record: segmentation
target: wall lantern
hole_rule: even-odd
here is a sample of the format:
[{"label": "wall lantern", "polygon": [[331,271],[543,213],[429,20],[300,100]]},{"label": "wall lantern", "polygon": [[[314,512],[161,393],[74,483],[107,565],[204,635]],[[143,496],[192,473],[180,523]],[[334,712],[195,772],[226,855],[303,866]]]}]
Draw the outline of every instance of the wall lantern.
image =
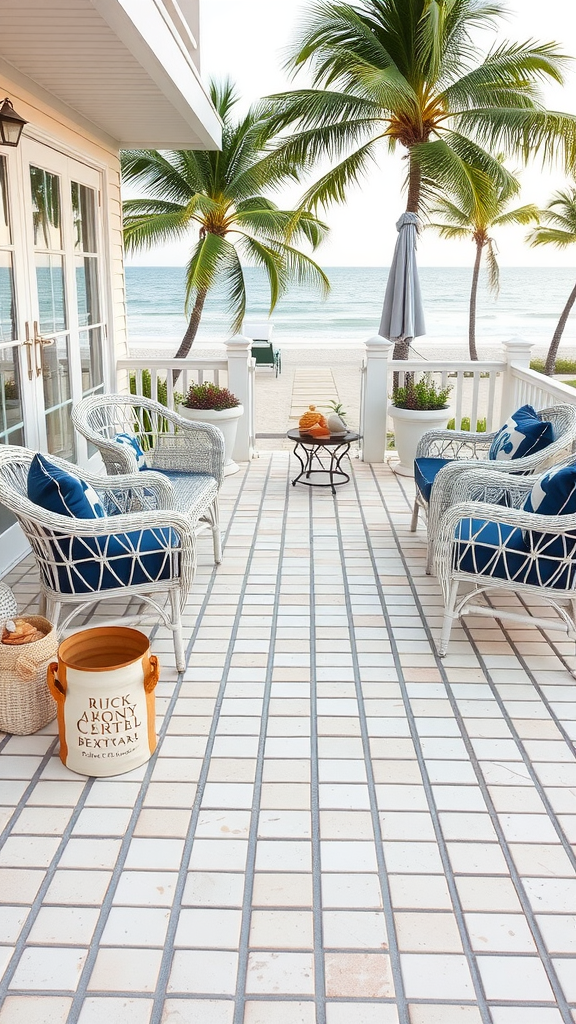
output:
[{"label": "wall lantern", "polygon": [[27,121],[14,111],[13,105],[9,99],[5,98],[0,107],[0,144],[13,147],[17,147],[19,143],[23,128]]}]

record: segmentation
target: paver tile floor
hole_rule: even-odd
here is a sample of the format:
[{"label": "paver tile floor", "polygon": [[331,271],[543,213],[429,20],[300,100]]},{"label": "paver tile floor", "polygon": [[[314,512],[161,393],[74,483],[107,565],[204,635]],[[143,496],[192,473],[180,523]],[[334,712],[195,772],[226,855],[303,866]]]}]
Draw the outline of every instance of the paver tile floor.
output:
[{"label": "paver tile floor", "polygon": [[[200,564],[187,611],[188,669],[178,677],[167,630],[155,630],[152,647],[163,663],[157,694],[159,750],[143,767],[111,779],[82,778],[60,765],[55,723],[31,737],[0,737],[0,1024],[452,1024],[566,1024],[576,1021],[576,696],[573,643],[479,617],[454,628],[449,655],[441,662],[434,653],[442,609],[437,581],[425,575],[425,531],[409,534],[410,494],[388,468],[353,463],[353,480],[336,493],[291,485],[290,453],[267,452],[224,484],[222,504],[226,549],[221,567],[213,568],[208,537],[201,539]],[[35,608],[38,587],[29,559],[9,576],[22,610]]]}]

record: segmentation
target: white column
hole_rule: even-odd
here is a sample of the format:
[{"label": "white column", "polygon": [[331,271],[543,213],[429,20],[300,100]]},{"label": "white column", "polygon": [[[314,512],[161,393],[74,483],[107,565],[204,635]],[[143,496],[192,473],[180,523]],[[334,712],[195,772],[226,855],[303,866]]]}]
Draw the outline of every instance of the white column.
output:
[{"label": "white column", "polygon": [[238,422],[237,436],[232,457],[236,462],[247,462],[253,457],[253,449],[251,425],[253,420],[253,395],[252,380],[250,371],[252,339],[240,335],[236,335],[225,342],[227,350],[228,370],[228,388],[237,397],[244,408],[244,413]]},{"label": "white column", "polygon": [[363,407],[361,411],[361,421],[363,433],[362,458],[364,462],[375,463],[384,462],[387,422],[388,392],[388,359],[393,343],[376,334],[365,343],[366,356],[365,361],[365,371],[363,394]]},{"label": "white column", "polygon": [[504,422],[511,413],[524,403],[520,388],[521,382],[513,375],[512,366],[529,369],[533,344],[518,336],[515,336],[503,342],[507,364],[507,371],[503,382],[502,395],[502,401],[500,413],[500,421]]}]

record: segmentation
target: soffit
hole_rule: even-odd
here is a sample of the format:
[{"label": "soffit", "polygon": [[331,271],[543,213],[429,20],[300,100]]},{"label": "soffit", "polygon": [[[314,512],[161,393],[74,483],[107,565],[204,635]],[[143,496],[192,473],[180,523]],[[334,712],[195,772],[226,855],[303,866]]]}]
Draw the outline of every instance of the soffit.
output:
[{"label": "soffit", "polygon": [[125,0],[0,0],[0,56],[19,72],[124,147],[183,148],[219,148],[220,125],[202,84],[169,29],[159,16],[154,0],[140,0],[135,20]]}]

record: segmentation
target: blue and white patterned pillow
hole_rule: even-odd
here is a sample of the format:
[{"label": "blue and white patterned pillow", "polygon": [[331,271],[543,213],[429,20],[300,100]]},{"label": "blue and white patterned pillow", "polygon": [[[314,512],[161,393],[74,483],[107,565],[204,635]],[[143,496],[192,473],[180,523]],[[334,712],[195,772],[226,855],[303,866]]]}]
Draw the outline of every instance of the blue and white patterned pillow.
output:
[{"label": "blue and white patterned pillow", "polygon": [[49,511],[72,517],[88,519],[101,518],[105,517],[105,511],[95,490],[85,482],[53,464],[41,454],[37,453],[31,463],[27,480],[27,493],[29,500]]},{"label": "blue and white patterned pillow", "polygon": [[[537,480],[524,502],[523,510],[549,516],[576,514],[576,466],[572,466],[553,468]],[[568,534],[564,535],[550,534],[524,530],[523,535],[526,542],[537,548],[540,553],[558,557],[564,557],[570,554],[574,547],[576,535]]]},{"label": "blue and white patterned pillow", "polygon": [[114,440],[120,444],[131,448],[137,460],[137,465],[139,470],[145,470],[148,468],[146,460],[145,454],[138,440],[135,436],[125,432],[122,432],[115,435]]},{"label": "blue and white patterned pillow", "polygon": [[554,432],[551,422],[539,420],[535,409],[529,405],[525,405],[512,414],[507,421],[500,429],[492,442],[489,452],[489,459],[496,460],[513,460],[531,455],[547,447],[554,439]]}]

